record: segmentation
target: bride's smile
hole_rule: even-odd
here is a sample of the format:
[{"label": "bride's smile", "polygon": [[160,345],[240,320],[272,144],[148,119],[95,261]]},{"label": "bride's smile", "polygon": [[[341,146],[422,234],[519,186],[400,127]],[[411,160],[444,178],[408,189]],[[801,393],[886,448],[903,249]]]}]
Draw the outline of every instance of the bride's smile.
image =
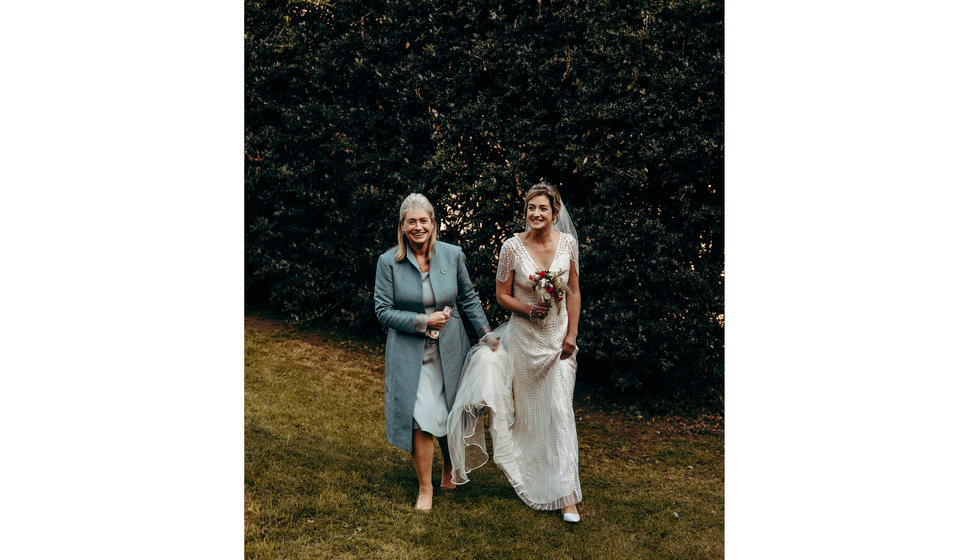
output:
[{"label": "bride's smile", "polygon": [[547,196],[543,195],[539,195],[528,201],[526,213],[526,218],[529,228],[537,232],[546,231],[550,229],[553,221],[553,214],[550,202]]}]

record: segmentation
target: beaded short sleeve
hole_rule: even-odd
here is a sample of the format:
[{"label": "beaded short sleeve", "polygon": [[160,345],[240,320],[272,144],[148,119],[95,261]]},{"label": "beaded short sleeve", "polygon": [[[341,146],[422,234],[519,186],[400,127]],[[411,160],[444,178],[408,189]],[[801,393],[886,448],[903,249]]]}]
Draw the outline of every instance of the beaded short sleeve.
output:
[{"label": "beaded short sleeve", "polygon": [[502,245],[498,262],[498,267],[496,279],[500,282],[506,282],[510,276],[510,272],[515,269],[516,246],[517,240],[513,236],[505,241]]},{"label": "beaded short sleeve", "polygon": [[579,268],[578,246],[576,240],[573,236],[563,233],[561,236],[568,248],[570,260],[574,265],[576,271],[578,274]]}]

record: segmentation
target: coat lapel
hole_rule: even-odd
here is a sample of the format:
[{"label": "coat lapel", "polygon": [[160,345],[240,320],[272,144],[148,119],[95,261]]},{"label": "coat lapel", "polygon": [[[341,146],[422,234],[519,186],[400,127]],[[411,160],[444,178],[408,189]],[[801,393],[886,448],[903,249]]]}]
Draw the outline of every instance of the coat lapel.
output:
[{"label": "coat lapel", "polygon": [[422,274],[418,264],[409,247],[405,260],[409,261],[419,274],[420,275]]}]

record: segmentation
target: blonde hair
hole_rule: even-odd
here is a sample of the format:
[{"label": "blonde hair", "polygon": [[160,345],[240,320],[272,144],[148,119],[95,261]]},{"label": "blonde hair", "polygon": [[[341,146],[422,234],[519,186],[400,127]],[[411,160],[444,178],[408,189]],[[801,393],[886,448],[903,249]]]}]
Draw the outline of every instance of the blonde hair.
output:
[{"label": "blonde hair", "polygon": [[418,193],[412,193],[405,198],[400,207],[399,219],[397,229],[398,242],[395,260],[400,262],[406,258],[408,249],[403,227],[406,216],[412,209],[420,209],[428,214],[432,223],[432,227],[426,251],[426,261],[430,261],[435,251],[435,247],[437,239],[437,230],[433,207],[426,197]]},{"label": "blonde hair", "polygon": [[524,213],[526,218],[528,204],[532,198],[540,195],[544,195],[548,198],[552,208],[553,221],[557,217],[562,205],[560,195],[555,187],[545,182],[541,182],[531,187],[525,195],[525,202]]}]

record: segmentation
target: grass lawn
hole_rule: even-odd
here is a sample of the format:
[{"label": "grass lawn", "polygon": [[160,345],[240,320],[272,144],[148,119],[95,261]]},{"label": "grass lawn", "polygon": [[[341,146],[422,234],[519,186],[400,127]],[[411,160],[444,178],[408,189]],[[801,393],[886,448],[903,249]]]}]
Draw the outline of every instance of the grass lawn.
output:
[{"label": "grass lawn", "polygon": [[[273,320],[251,316],[245,320],[245,558],[323,559],[328,558],[641,558],[686,560],[723,558],[724,514],[723,430],[721,417],[646,417],[628,410],[591,404],[589,396],[577,393],[575,402],[580,451],[580,472],[584,501],[578,505],[583,518],[577,526],[563,523],[558,512],[538,512],[525,507],[492,461],[470,474],[471,481],[449,496],[436,491],[431,515],[414,512],[417,483],[409,454],[390,446],[384,438],[383,383],[383,347],[358,341],[346,341],[330,333],[298,331]],[[434,470],[436,483],[442,462],[437,448]]]}]

